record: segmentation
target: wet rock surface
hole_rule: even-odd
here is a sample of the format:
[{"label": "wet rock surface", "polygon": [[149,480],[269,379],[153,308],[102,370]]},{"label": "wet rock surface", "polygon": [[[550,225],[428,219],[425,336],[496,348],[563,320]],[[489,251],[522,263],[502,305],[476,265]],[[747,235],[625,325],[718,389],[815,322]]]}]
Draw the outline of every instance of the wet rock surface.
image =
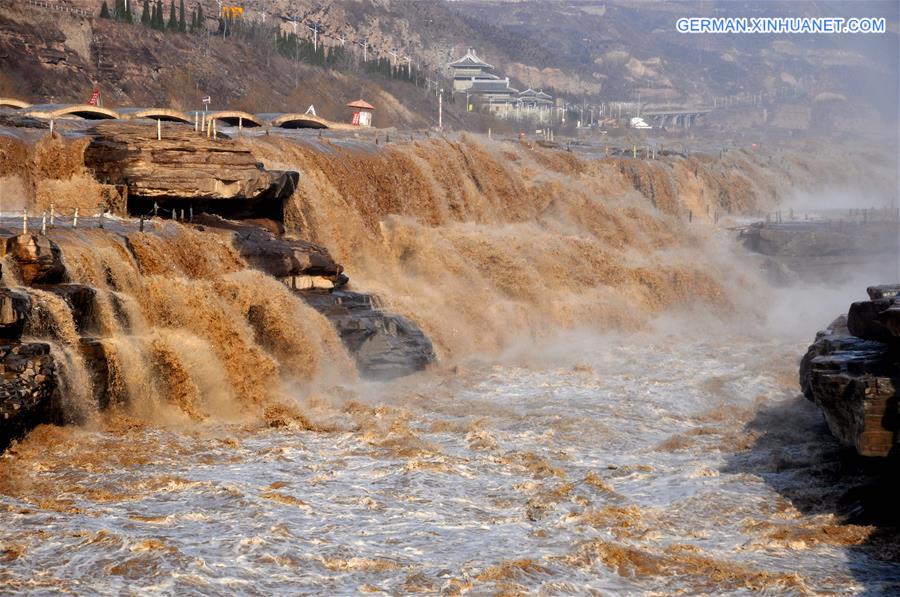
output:
[{"label": "wet rock surface", "polygon": [[81,353],[90,378],[93,401],[97,404],[100,409],[106,409],[112,404],[123,401],[123,397],[114,391],[114,385],[111,381],[110,358],[106,347],[101,340],[94,338],[82,338],[80,344]]},{"label": "wet rock surface", "polygon": [[200,214],[193,220],[198,225],[215,230],[229,231],[233,245],[244,259],[253,267],[278,278],[286,278],[294,276],[320,276],[330,278],[334,282],[339,282],[343,267],[335,262],[326,248],[306,241],[284,239],[259,225],[229,220],[210,214]]},{"label": "wet rock surface", "polygon": [[62,262],[60,249],[58,245],[45,236],[33,234],[21,234],[6,239],[4,243],[0,243],[4,251],[4,255],[9,254],[18,267],[20,276],[24,285],[41,284],[56,284],[63,281],[65,274],[65,267]]},{"label": "wet rock surface", "polygon": [[95,324],[94,319],[95,315],[94,308],[96,293],[95,289],[82,284],[65,283],[54,285],[35,285],[40,289],[55,294],[64,300],[70,308],[77,331],[82,334],[87,332],[93,328]]},{"label": "wet rock surface", "polygon": [[853,303],[847,316],[839,316],[826,330],[820,331],[801,362],[800,382],[804,395],[821,408],[826,422],[833,435],[846,445],[854,448],[861,456],[874,457],[897,456],[900,438],[900,337],[894,324],[900,299],[897,295],[900,285],[871,287],[868,292],[872,300]]},{"label": "wet rock surface", "polygon": [[31,308],[31,302],[28,296],[24,293],[4,287],[0,287],[0,341],[18,340],[21,336]]},{"label": "wet rock surface", "polygon": [[6,449],[12,441],[20,438],[37,425],[55,421],[59,419],[58,407],[55,400],[56,384],[56,372],[54,360],[50,353],[50,345],[43,343],[17,344],[0,345],[0,452]]},{"label": "wet rock surface", "polygon": [[280,213],[282,200],[293,192],[299,179],[298,173],[291,171],[267,171],[257,160],[248,148],[233,140],[220,138],[209,139],[185,125],[164,124],[162,139],[158,141],[156,127],[143,124],[115,122],[99,124],[90,131],[92,139],[84,154],[85,165],[93,171],[96,178],[103,183],[128,186],[130,212],[146,211],[147,204],[140,204],[140,199],[154,201],[188,201],[199,206],[210,206],[220,202],[238,202],[227,207],[229,211],[252,213],[259,208],[258,203],[273,203],[272,209]]},{"label": "wet rock surface", "polygon": [[377,379],[389,379],[406,375],[422,370],[436,360],[431,342],[415,324],[401,316],[382,311],[371,295],[341,290],[308,290],[297,292],[306,302],[328,318],[336,328],[348,351],[355,357],[360,372],[366,377]]}]

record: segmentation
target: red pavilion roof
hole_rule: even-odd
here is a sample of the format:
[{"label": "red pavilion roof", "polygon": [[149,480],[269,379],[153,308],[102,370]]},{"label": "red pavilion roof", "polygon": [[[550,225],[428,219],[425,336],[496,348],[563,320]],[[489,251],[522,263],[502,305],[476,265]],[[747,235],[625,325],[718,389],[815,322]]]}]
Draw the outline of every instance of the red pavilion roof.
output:
[{"label": "red pavilion roof", "polygon": [[375,110],[374,106],[373,106],[364,100],[360,99],[355,101],[347,103],[346,106],[352,108],[364,109],[371,110]]}]

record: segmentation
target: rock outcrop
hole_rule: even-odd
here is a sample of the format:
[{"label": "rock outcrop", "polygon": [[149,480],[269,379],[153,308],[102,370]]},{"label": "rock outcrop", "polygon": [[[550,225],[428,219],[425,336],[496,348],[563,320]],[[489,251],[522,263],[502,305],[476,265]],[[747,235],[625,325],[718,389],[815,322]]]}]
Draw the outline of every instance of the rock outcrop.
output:
[{"label": "rock outcrop", "polygon": [[281,279],[298,276],[323,277],[331,281],[333,286],[340,286],[348,280],[342,275],[343,266],[335,262],[326,248],[316,244],[300,240],[291,240],[280,237],[259,225],[228,220],[209,214],[199,214],[193,222],[213,232],[223,231],[230,236],[232,244],[243,258],[253,267]]},{"label": "rock outcrop", "polygon": [[18,340],[22,335],[31,307],[31,300],[26,294],[4,287],[0,287],[0,342]]},{"label": "rock outcrop", "polygon": [[[39,342],[20,342],[32,308],[32,300],[26,293],[3,286],[0,290],[0,452],[6,449],[11,442],[23,436],[36,425],[58,420],[60,416],[56,391],[57,387],[56,366],[48,344]],[[40,277],[41,267],[33,264],[36,277]],[[27,241],[17,246],[33,247]],[[9,240],[22,239],[21,236]]]},{"label": "rock outcrop", "polygon": [[294,192],[300,175],[293,171],[267,171],[256,159],[248,148],[235,141],[222,138],[209,139],[185,125],[164,125],[162,139],[157,141],[157,127],[144,124],[115,122],[99,124],[91,130],[92,140],[85,150],[84,163],[101,183],[127,186],[130,213],[147,213],[154,203],[184,209],[188,203],[195,208],[249,217],[253,215],[282,216],[282,200]]},{"label": "rock outcrop", "polygon": [[436,360],[431,342],[417,326],[402,316],[385,312],[378,307],[370,295],[340,290],[329,291],[309,290],[297,292],[305,301],[329,319],[335,327],[349,352],[354,356],[360,371],[365,377],[377,379],[390,379],[410,374],[422,370]]},{"label": "rock outcrop", "polygon": [[54,421],[59,418],[58,407],[55,400],[56,380],[55,364],[48,344],[42,343],[0,344],[0,452],[6,449],[10,442],[21,437],[38,424]]},{"label": "rock outcrop", "polygon": [[10,255],[18,267],[21,280],[25,285],[40,284],[56,284],[62,282],[65,275],[65,268],[61,259],[61,252],[58,245],[45,236],[32,234],[21,234],[6,239],[0,246],[3,251],[2,255]]},{"label": "rock outcrop", "polygon": [[870,300],[853,303],[847,316],[839,316],[825,331],[820,331],[801,362],[800,383],[805,396],[821,408],[826,422],[833,435],[846,445],[854,448],[861,456],[874,457],[897,456],[900,443],[900,337],[898,333],[897,318],[900,311],[900,284],[868,288]]}]

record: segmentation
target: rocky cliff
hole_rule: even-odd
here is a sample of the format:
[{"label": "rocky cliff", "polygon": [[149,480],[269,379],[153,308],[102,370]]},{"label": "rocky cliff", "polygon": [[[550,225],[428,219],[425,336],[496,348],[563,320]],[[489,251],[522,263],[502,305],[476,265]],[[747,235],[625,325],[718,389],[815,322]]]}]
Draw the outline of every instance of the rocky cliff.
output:
[{"label": "rocky cliff", "polygon": [[37,424],[59,419],[59,405],[56,380],[56,366],[47,343],[22,341],[22,335],[32,307],[31,301],[27,294],[0,286],[0,452],[6,449],[10,442],[20,437]]},{"label": "rocky cliff", "polygon": [[821,408],[826,422],[833,435],[846,445],[855,449],[861,456],[872,457],[897,456],[900,440],[900,333],[900,285],[869,287],[870,300],[853,303],[847,315],[840,316],[826,329],[820,332],[801,362],[800,383],[805,396]]},{"label": "rocky cliff", "polygon": [[282,218],[283,202],[297,187],[299,174],[292,171],[269,171],[262,166],[247,147],[226,138],[208,138],[184,125],[165,125],[161,140],[157,140],[157,130],[144,124],[115,122],[100,124],[88,132],[92,139],[84,151],[84,163],[101,183],[127,186],[130,213],[152,213],[154,204],[166,209],[195,209],[248,217],[255,215]]}]

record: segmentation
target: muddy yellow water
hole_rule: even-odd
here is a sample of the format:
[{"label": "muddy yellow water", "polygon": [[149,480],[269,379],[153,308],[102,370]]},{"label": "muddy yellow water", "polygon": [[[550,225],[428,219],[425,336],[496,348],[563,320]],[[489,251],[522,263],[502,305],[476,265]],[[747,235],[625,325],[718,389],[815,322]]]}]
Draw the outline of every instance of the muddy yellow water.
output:
[{"label": "muddy yellow water", "polygon": [[794,375],[798,345],[732,336],[710,340],[672,333],[649,336],[566,337],[540,350],[523,349],[492,364],[475,361],[388,384],[343,386],[297,400],[314,429],[209,422],[183,427],[151,425],[120,413],[81,427],[43,427],[0,459],[0,590],[13,592],[234,594],[317,593],[586,593],[651,592],[685,594],[722,592],[831,593],[891,592],[900,580],[891,545],[878,542],[872,527],[840,524],[828,506],[841,482],[832,474],[838,455],[813,408],[798,396]]},{"label": "muddy yellow water", "polygon": [[[879,156],[838,151],[751,151],[650,161],[592,160],[571,153],[478,138],[432,139],[375,148],[361,141],[269,135],[241,140],[267,168],[302,171],[298,188],[284,206],[287,233],[324,245],[346,268],[354,290],[376,293],[386,308],[415,320],[435,344],[438,368],[388,385],[364,383],[331,324],[278,281],[249,267],[222,237],[180,223],[152,220],[141,233],[135,221],[53,228],[47,235],[60,245],[69,281],[96,289],[94,318],[81,334],[67,305],[50,293],[28,288],[33,305],[25,338],[49,342],[59,366],[68,427],[41,427],[0,458],[0,593],[179,594],[540,593],[544,594],[885,593],[900,591],[896,544],[883,529],[842,523],[837,502],[854,481],[842,475],[841,455],[813,406],[799,396],[795,371],[808,341],[871,284],[892,280],[862,272],[844,288],[801,288],[782,296],[767,285],[758,266],[716,222],[720,214],[765,211],[796,188],[815,189],[834,180],[853,187],[897,189],[895,162],[872,169]],[[23,203],[39,212],[52,196],[58,207],[97,205],[98,191],[79,161],[81,145],[47,139],[32,146],[4,140]],[[78,335],[97,337],[108,363],[112,413],[96,412]],[[20,285],[7,258],[3,282]]]}]

